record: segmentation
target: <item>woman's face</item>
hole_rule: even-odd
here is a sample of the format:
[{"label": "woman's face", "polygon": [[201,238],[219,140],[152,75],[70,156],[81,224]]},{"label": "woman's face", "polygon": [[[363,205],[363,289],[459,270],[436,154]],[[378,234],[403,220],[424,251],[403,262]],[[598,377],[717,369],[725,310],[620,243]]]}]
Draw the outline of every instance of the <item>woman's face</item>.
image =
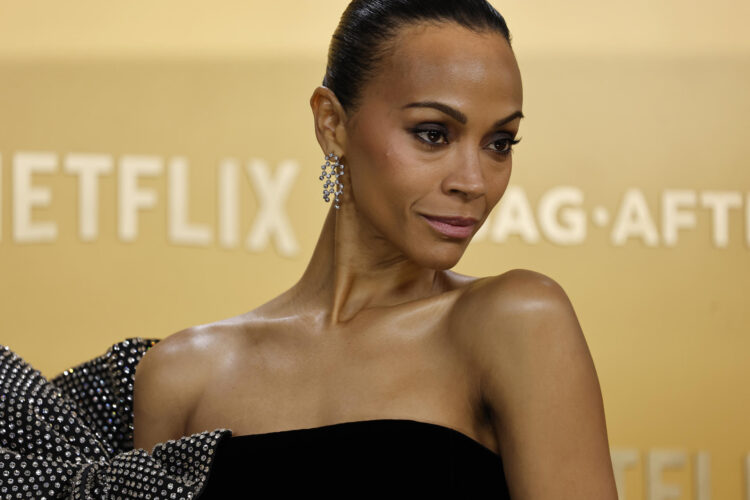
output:
[{"label": "woman's face", "polygon": [[[394,49],[362,91],[360,108],[347,120],[344,158],[352,186],[346,186],[364,228],[383,238],[410,259],[423,266],[435,269],[448,269],[457,263],[469,242],[504,193],[511,174],[512,156],[509,152],[522,116],[522,89],[520,73],[510,46],[502,35],[492,32],[479,34],[453,23],[412,25],[401,30],[395,41]],[[463,228],[431,222],[426,216],[474,218],[477,223]]]}]

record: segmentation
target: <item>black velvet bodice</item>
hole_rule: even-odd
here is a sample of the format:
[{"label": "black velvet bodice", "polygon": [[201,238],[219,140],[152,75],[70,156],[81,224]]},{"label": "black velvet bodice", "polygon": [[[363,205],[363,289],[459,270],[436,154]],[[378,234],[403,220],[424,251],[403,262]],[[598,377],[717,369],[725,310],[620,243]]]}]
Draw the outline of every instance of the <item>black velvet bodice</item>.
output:
[{"label": "black velvet bodice", "polygon": [[441,425],[405,419],[379,419],[340,423],[312,428],[287,430],[260,434],[234,436],[219,443],[206,486],[198,499],[240,498],[251,497],[250,492],[264,491],[269,497],[290,498],[294,495],[321,494],[328,498],[362,498],[373,497],[388,498],[437,496],[441,498],[509,498],[501,457],[490,449],[461,432]]}]

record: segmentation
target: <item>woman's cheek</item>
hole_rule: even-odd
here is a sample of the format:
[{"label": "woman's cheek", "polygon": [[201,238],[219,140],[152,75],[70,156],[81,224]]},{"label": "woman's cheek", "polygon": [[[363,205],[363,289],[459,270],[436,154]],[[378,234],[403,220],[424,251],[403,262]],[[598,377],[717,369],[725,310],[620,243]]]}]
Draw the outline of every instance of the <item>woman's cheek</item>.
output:
[{"label": "woman's cheek", "polygon": [[401,134],[391,143],[387,152],[388,158],[388,162],[391,167],[393,176],[400,176],[403,182],[415,182],[424,181],[431,173],[436,171],[435,166],[430,164],[437,158],[434,154],[432,156],[416,143],[419,140],[409,134]]},{"label": "woman's cheek", "polygon": [[490,202],[493,206],[498,203],[506,191],[509,184],[511,172],[511,166],[509,162],[507,169],[503,169],[502,173],[498,174],[499,176],[496,182],[492,184],[492,190],[488,193],[488,197]]}]

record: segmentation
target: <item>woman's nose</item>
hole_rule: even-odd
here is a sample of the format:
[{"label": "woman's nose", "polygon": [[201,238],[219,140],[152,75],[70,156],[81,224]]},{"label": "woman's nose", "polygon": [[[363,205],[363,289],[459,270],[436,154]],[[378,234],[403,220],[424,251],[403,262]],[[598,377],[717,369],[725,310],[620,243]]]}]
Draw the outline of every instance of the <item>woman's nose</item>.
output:
[{"label": "woman's nose", "polygon": [[486,184],[481,166],[481,162],[480,153],[474,148],[469,152],[466,147],[460,155],[456,155],[447,175],[444,181],[444,188],[447,193],[457,193],[461,194],[468,199],[473,199],[484,194],[486,188]]}]

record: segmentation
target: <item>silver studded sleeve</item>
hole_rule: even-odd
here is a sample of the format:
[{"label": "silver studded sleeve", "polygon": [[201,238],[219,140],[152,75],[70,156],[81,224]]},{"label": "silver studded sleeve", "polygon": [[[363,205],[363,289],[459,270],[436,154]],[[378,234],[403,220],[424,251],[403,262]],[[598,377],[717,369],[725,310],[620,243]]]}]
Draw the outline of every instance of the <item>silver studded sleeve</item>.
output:
[{"label": "silver studded sleeve", "polygon": [[144,353],[160,340],[136,337],[124,340],[113,345],[102,355],[73,367],[48,380],[37,370],[7,346],[0,346],[0,499],[135,499],[197,499],[206,483],[218,444],[232,435],[230,429],[216,429],[157,444],[152,453],[133,447],[133,383],[135,368]]}]

